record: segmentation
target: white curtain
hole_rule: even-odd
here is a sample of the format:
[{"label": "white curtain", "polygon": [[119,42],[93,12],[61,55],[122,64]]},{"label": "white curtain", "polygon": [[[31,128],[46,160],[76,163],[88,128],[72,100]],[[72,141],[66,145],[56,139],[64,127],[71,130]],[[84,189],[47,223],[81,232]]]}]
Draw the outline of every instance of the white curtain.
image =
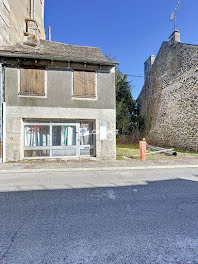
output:
[{"label": "white curtain", "polygon": [[66,131],[68,131],[68,127],[64,126],[62,126],[61,129],[61,144],[59,145],[64,146],[68,145],[67,144],[67,136],[68,132]]},{"label": "white curtain", "polygon": [[76,145],[76,130],[75,126],[63,126],[61,129],[61,146],[69,146]]},{"label": "white curtain", "polygon": [[27,126],[29,127],[25,127],[25,146],[27,147],[42,146],[46,146],[50,139],[50,137],[49,133],[48,133],[46,128],[41,130],[43,130],[42,132],[38,130],[38,131],[31,126]]}]

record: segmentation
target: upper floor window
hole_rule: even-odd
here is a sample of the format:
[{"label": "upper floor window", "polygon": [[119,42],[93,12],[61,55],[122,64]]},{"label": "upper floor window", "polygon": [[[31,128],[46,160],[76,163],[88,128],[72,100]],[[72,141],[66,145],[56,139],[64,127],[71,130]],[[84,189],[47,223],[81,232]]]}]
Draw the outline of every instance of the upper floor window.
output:
[{"label": "upper floor window", "polygon": [[44,96],[46,95],[45,82],[45,69],[43,68],[21,68],[20,71],[20,95],[29,96]]},{"label": "upper floor window", "polygon": [[95,98],[96,96],[96,74],[95,72],[83,71],[74,71],[74,81],[73,92],[73,96],[79,98]]}]

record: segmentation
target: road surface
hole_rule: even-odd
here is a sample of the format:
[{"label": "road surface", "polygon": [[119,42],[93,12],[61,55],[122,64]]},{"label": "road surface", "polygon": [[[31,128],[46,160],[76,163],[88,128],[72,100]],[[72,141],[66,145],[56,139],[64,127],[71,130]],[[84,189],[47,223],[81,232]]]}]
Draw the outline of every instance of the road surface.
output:
[{"label": "road surface", "polygon": [[[0,264],[81,264],[94,263],[109,264],[114,263],[151,264],[198,264],[198,169],[160,169],[158,170],[120,171],[74,172],[55,173],[29,174],[14,175],[13,173],[0,175],[0,185],[2,189],[0,194]],[[39,188],[41,189],[31,191],[29,183],[35,180],[34,189]],[[12,191],[23,187],[29,191]],[[42,177],[45,181],[45,185],[38,180]],[[4,191],[6,182],[9,190]],[[76,184],[72,184],[72,176]],[[45,190],[45,186],[50,189]]]}]

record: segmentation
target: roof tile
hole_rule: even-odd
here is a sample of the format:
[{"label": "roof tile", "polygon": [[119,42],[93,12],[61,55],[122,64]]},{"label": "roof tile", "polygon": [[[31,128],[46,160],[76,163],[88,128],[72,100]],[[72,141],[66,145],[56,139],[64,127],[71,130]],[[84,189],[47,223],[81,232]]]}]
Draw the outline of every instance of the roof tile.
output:
[{"label": "roof tile", "polygon": [[91,60],[105,62],[110,62],[102,53],[99,48],[95,47],[80,46],[67,44],[56,42],[44,40],[40,40],[40,44],[34,47],[29,46],[22,43],[19,43],[14,46],[2,47],[0,48],[0,52],[20,53],[27,54],[47,55],[54,56],[61,56],[69,58],[73,58],[82,59],[82,61]]}]

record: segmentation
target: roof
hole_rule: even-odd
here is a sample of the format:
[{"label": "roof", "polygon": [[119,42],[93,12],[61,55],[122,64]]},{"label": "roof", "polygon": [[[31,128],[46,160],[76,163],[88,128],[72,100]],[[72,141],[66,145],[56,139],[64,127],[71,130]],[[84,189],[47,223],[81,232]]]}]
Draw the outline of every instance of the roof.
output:
[{"label": "roof", "polygon": [[14,46],[0,47],[0,56],[9,56],[7,57],[14,56],[21,57],[42,58],[58,60],[66,60],[84,62],[100,63],[103,64],[114,65],[118,63],[112,62],[103,55],[99,48],[95,47],[81,46],[67,44],[56,42],[45,40],[40,40],[40,44],[34,47],[21,43],[19,43]]}]

